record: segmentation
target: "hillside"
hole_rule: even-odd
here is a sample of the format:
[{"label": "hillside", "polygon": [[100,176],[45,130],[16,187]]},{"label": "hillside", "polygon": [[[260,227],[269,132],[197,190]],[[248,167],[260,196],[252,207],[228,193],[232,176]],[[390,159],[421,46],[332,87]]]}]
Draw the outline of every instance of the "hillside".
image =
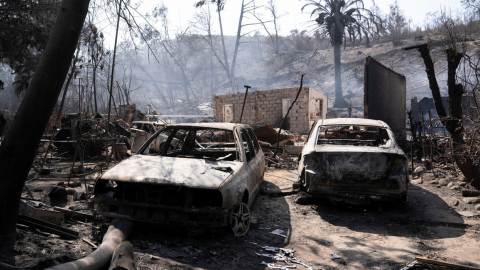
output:
[{"label": "hillside", "polygon": [[[424,42],[411,39],[403,42],[402,46],[394,47],[391,42],[379,44],[375,44],[368,49],[364,46],[354,47],[348,47],[342,51],[342,85],[344,94],[348,102],[352,103],[354,107],[363,107],[363,91],[364,61],[367,56],[371,56],[378,61],[397,72],[407,77],[407,105],[412,97],[416,96],[420,98],[431,96],[422,58],[416,50],[405,51],[401,48]],[[333,106],[334,90],[334,82],[333,47],[321,50],[317,50],[315,54],[303,51],[282,52],[280,56],[271,57],[239,75],[242,81],[252,86],[254,90],[263,90],[298,86],[300,75],[306,73],[305,85],[310,86],[323,93],[329,97],[329,106]],[[434,59],[437,76],[443,96],[447,94],[446,83],[446,60],[441,48],[434,48],[431,55]]]}]

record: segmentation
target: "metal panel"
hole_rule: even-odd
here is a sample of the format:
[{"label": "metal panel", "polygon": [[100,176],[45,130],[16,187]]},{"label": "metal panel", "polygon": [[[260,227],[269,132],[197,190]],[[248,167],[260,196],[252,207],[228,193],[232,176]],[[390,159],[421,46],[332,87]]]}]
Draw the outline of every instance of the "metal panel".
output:
[{"label": "metal panel", "polygon": [[397,73],[383,65],[369,56],[365,61],[364,92],[364,117],[371,119],[381,120],[387,123],[390,127],[399,141],[405,140],[406,118],[406,77]]}]

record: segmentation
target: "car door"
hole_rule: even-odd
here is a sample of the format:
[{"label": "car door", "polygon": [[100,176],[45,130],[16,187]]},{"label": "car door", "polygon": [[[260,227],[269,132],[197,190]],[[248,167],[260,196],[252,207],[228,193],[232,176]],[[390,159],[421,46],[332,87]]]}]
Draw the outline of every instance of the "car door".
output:
[{"label": "car door", "polygon": [[247,171],[248,171],[247,182],[248,189],[250,193],[249,200],[249,205],[252,200],[258,192],[260,187],[259,186],[259,167],[257,159],[257,152],[256,152],[252,141],[246,129],[242,127],[240,130],[241,140],[244,148],[245,156],[245,160],[244,160]]},{"label": "car door", "polygon": [[260,185],[263,178],[265,168],[264,155],[264,154],[252,129],[251,128],[247,128],[247,132],[249,136],[255,150],[256,155],[253,161],[252,162],[252,170],[256,177],[256,181],[257,185]]}]

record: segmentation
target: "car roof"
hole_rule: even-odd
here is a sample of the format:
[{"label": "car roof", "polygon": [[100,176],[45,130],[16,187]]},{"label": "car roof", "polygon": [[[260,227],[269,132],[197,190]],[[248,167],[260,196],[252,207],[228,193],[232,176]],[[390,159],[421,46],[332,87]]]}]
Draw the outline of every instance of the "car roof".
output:
[{"label": "car roof", "polygon": [[246,128],[249,128],[249,126],[244,124],[234,123],[212,122],[214,123],[188,123],[170,124],[166,126],[169,127],[191,127],[206,128],[221,129],[228,130],[232,130],[237,126],[242,126]]},{"label": "car roof", "polygon": [[382,121],[378,120],[361,118],[331,118],[333,119],[328,119],[320,120],[322,126],[323,125],[362,125],[367,126],[384,127],[388,127],[388,125]]},{"label": "car roof", "polygon": [[154,124],[154,122],[148,121],[132,121],[132,124],[137,123],[145,123]]}]

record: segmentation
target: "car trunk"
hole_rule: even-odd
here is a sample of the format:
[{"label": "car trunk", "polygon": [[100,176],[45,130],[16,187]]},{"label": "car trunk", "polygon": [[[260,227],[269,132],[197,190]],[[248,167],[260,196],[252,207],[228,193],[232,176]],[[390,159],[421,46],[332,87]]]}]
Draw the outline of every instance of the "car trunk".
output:
[{"label": "car trunk", "polygon": [[376,184],[385,181],[388,177],[398,158],[401,158],[395,149],[379,147],[337,146],[317,146],[314,152],[306,156],[306,171],[314,175],[312,181],[315,186],[319,184],[346,185],[359,184],[357,185]]}]

